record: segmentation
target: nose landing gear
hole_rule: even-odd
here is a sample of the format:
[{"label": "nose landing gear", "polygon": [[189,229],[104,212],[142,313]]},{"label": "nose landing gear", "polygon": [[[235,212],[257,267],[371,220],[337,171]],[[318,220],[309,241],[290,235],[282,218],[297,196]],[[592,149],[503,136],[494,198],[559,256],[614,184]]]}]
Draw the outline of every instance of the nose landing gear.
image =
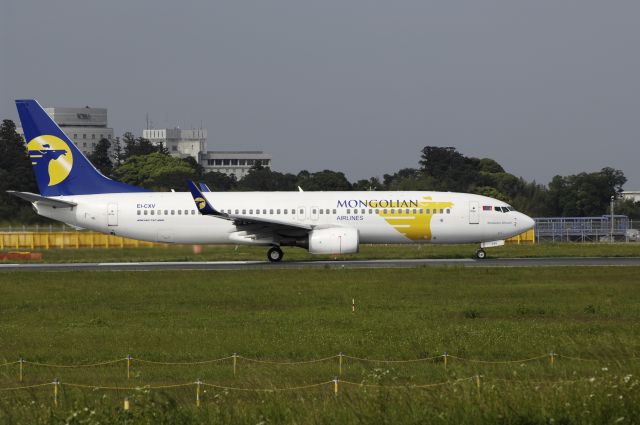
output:
[{"label": "nose landing gear", "polygon": [[268,260],[273,263],[281,261],[284,255],[283,251],[277,246],[273,246],[268,250],[267,255]]},{"label": "nose landing gear", "polygon": [[486,251],[483,249],[481,248],[476,251],[475,255],[477,259],[482,260],[486,258]]}]

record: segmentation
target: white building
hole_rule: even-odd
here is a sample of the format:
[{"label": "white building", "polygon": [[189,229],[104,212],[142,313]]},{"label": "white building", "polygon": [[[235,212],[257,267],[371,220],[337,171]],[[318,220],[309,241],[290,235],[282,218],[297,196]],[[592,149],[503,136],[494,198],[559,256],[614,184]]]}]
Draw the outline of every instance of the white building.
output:
[{"label": "white building", "polygon": [[253,166],[259,164],[266,168],[271,168],[272,156],[262,151],[209,151],[200,159],[200,164],[204,167],[206,172],[213,171],[235,176],[238,180],[245,176]]},{"label": "white building", "polygon": [[635,202],[640,202],[640,191],[623,191],[622,194],[623,199],[626,199],[631,200]]},{"label": "white building", "polygon": [[169,151],[171,155],[183,157],[191,156],[197,159],[206,151],[207,129],[197,129],[185,130],[178,128],[166,128],[164,129],[147,129],[143,130],[142,137],[149,140],[153,143],[157,145],[162,143]]},{"label": "white building", "polygon": [[148,139],[154,144],[163,144],[169,151],[171,155],[180,157],[193,156],[204,167],[206,172],[213,171],[236,176],[237,180],[243,178],[255,164],[259,163],[264,167],[271,167],[272,156],[261,151],[207,151],[207,129],[199,129],[185,130],[177,128],[149,129],[143,130],[142,137]]},{"label": "white building", "polygon": [[[108,127],[107,114],[107,108],[91,108],[87,106],[83,108],[69,108],[55,107],[43,108],[47,113],[61,128],[85,155],[92,153],[98,142],[103,138],[112,141],[113,137],[113,129]],[[24,137],[24,134],[20,126],[17,130],[20,135]]]}]

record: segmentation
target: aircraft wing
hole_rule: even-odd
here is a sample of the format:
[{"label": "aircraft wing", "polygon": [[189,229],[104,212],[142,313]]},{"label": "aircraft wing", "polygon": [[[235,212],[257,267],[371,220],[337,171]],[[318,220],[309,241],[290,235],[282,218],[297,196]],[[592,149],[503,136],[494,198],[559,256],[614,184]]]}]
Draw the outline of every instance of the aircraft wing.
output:
[{"label": "aircraft wing", "polygon": [[301,223],[294,223],[287,221],[275,219],[251,216],[229,214],[219,211],[213,207],[205,197],[201,191],[192,181],[188,181],[187,183],[199,212],[203,215],[208,215],[232,221],[235,225],[244,230],[255,230],[262,229],[262,231],[295,230],[313,230],[313,226]]},{"label": "aircraft wing", "polygon": [[78,205],[77,203],[69,201],[52,198],[50,198],[40,195],[28,192],[8,191],[6,192],[18,197],[31,202],[37,202],[41,204],[48,205],[53,207],[62,208],[70,208]]}]

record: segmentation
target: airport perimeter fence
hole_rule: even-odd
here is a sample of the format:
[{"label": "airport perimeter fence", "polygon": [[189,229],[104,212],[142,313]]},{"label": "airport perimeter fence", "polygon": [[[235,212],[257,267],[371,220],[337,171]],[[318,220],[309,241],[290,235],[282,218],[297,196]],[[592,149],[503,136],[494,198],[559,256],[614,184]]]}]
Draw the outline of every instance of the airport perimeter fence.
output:
[{"label": "airport perimeter fence", "polygon": [[[440,355],[413,359],[373,359],[347,355],[343,353],[316,359],[297,361],[282,361],[258,359],[243,356],[236,353],[226,357],[189,362],[185,361],[175,362],[149,360],[128,355],[122,358],[94,363],[80,364],[57,364],[32,361],[21,358],[15,361],[2,363],[0,367],[18,367],[18,382],[24,382],[26,366],[41,367],[55,369],[73,369],[94,368],[122,363],[127,380],[131,379],[134,365],[138,367],[145,364],[151,364],[161,366],[190,366],[229,362],[235,377],[239,372],[238,364],[240,360],[250,363],[285,366],[305,365],[332,361],[336,363],[336,375],[330,379],[319,382],[301,385],[263,388],[223,385],[199,380],[188,382],[127,386],[123,385],[94,385],[61,381],[57,378],[47,382],[0,388],[0,393],[42,389],[47,387],[52,393],[53,404],[57,406],[60,399],[60,390],[64,387],[91,390],[115,391],[129,393],[138,391],[165,390],[191,387],[195,394],[195,404],[200,407],[204,389],[209,388],[228,391],[262,393],[288,392],[301,390],[326,388],[337,396],[342,385],[368,389],[393,390],[413,390],[428,389],[459,384],[472,381],[479,393],[481,389],[481,382],[506,383],[510,382],[543,385],[586,383],[595,383],[596,377],[552,380],[527,380],[512,378],[508,379],[492,377],[477,373],[469,376],[422,384],[387,384],[358,382],[342,379],[346,361],[381,364],[424,363],[440,364],[446,369],[452,361],[492,365],[510,365],[541,361],[546,361],[551,368],[555,367],[559,360],[601,363],[612,359],[575,357],[552,352],[521,359],[497,360],[487,360],[461,357],[446,352]],[[624,360],[638,361],[640,357],[634,355],[626,358],[616,358],[616,363]],[[128,398],[124,398],[124,409],[129,410]]]}]

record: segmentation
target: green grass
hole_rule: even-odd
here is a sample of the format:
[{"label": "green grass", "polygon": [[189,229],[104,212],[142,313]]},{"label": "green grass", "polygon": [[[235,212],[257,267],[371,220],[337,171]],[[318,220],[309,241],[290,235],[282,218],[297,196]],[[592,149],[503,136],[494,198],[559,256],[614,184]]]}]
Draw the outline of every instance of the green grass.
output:
[{"label": "green grass", "polygon": [[[266,247],[233,246],[204,246],[201,254],[194,254],[191,246],[176,246],[148,248],[73,249],[75,248],[42,250],[44,262],[105,262],[158,261],[230,261],[253,260],[266,261]],[[640,244],[628,243],[605,244],[601,243],[581,243],[565,244],[511,245],[488,249],[488,258],[564,257],[640,257]],[[342,259],[404,259],[427,258],[472,258],[477,248],[477,245],[362,245],[359,254],[342,255]],[[285,248],[285,261],[331,259],[335,256],[313,256],[301,248]]]},{"label": "green grass", "polygon": [[[535,423],[639,423],[640,384],[640,267],[479,269],[441,268],[354,270],[290,270],[119,272],[60,272],[0,273],[0,361],[14,362],[21,356],[32,362],[78,364],[124,358],[128,353],[137,358],[174,362],[213,359],[237,353],[248,358],[285,361],[308,360],[339,354],[375,359],[416,359],[449,353],[459,357],[497,361],[526,358],[553,352],[597,361],[580,361],[559,357],[552,368],[547,358],[522,363],[484,364],[450,358],[446,370],[441,358],[417,363],[375,363],[345,359],[342,380],[384,387],[364,387],[342,384],[336,398],[331,385],[291,392],[259,393],[207,388],[200,409],[194,407],[195,387],[161,390],[92,390],[62,386],[59,407],[52,408],[52,387],[0,393],[0,417],[7,423],[171,423]],[[330,381],[338,372],[338,359],[303,365],[269,365],[240,359],[235,377],[230,360],[208,365],[168,366],[132,362],[131,379],[126,379],[126,362],[94,368],[52,368],[25,363],[23,385],[51,382],[56,377],[63,383],[127,387],[203,381],[224,386],[248,388],[281,388]],[[17,365],[0,367],[0,389],[19,385]],[[411,386],[447,381],[451,384],[419,390]],[[120,406],[125,396],[134,404],[130,412],[123,412]],[[480,392],[474,381],[453,381],[481,374]],[[351,311],[352,298],[356,299],[356,312]]]}]

